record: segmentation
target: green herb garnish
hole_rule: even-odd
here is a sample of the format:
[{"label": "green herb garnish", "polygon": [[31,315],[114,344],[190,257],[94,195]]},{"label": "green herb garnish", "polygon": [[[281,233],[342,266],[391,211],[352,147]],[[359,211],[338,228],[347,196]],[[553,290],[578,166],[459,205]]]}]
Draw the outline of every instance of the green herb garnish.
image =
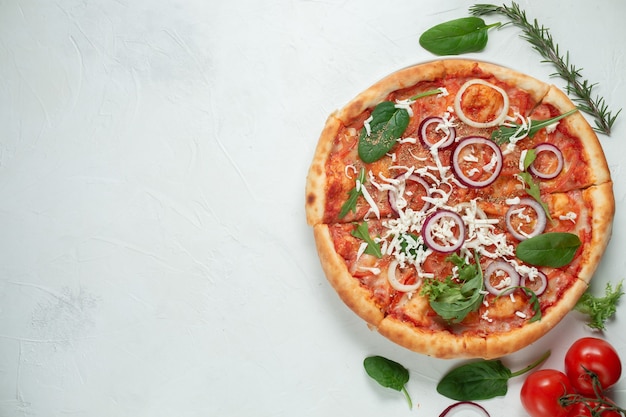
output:
[{"label": "green herb garnish", "polygon": [[517,245],[516,252],[517,258],[531,265],[538,266],[545,266],[557,268],[567,265],[572,261],[581,243],[580,239],[576,234],[559,232],[546,233],[524,240]]},{"label": "green herb garnish", "polygon": [[543,363],[550,355],[549,350],[536,361],[527,367],[514,373],[499,360],[484,360],[468,363],[455,368],[444,376],[437,386],[437,390],[440,394],[457,401],[469,401],[484,400],[506,395],[508,388],[508,380],[526,373]]},{"label": "green herb garnish", "polygon": [[532,23],[528,20],[524,11],[520,9],[519,5],[514,2],[509,6],[498,6],[490,4],[477,4],[469,8],[470,13],[475,17],[493,14],[499,14],[508,18],[512,24],[520,28],[523,33],[522,37],[527,40],[546,62],[553,64],[556,69],[556,73],[552,74],[560,77],[567,82],[566,91],[573,96],[580,109],[595,118],[595,130],[610,136],[612,126],[622,109],[613,115],[603,97],[593,96],[593,88],[596,84],[583,79],[581,74],[581,70],[569,62],[569,53],[561,54],[548,29],[538,23],[536,19]]},{"label": "green herb garnish", "polygon": [[512,137],[523,137],[526,135],[531,138],[541,129],[547,127],[568,116],[578,111],[578,107],[567,112],[549,119],[538,121],[530,119],[528,124],[524,128],[521,124],[512,123],[509,125],[504,125],[493,131],[490,138],[495,141],[499,145],[510,142]]},{"label": "green herb garnish", "polygon": [[365,251],[365,253],[375,256],[378,258],[382,258],[382,254],[381,249],[379,243],[375,242],[373,238],[369,235],[368,223],[365,221],[359,224],[355,223],[356,228],[351,232],[352,236],[364,240],[367,244]]},{"label": "green herb garnish", "polygon": [[526,193],[532,197],[541,205],[543,209],[546,214],[547,219],[552,222],[553,220],[550,213],[548,205],[542,200],[540,191],[539,184],[535,182],[531,174],[527,171],[530,166],[535,161],[536,157],[536,149],[531,149],[527,151],[527,152],[523,162],[524,168],[525,171],[518,173],[519,178],[523,181],[525,185],[525,189]]},{"label": "green herb garnish", "polygon": [[349,197],[343,204],[339,214],[339,218],[343,218],[351,211],[356,212],[357,201],[360,194],[361,196],[362,194],[361,188],[364,186],[366,178],[365,173],[365,169],[361,168],[359,175],[356,181],[355,187],[351,189],[348,193]]},{"label": "green herb garnish", "polygon": [[605,293],[604,297],[597,297],[590,293],[589,289],[583,294],[575,306],[575,310],[581,313],[586,314],[589,318],[588,326],[594,329],[601,330],[605,330],[605,325],[608,320],[613,317],[616,311],[617,305],[621,297],[624,293],[622,289],[623,281],[621,281],[614,290],[610,283],[606,283]]},{"label": "green herb garnish", "polygon": [[466,17],[445,22],[432,27],[426,31],[420,36],[419,41],[420,45],[425,49],[437,55],[456,55],[464,53],[482,51],[486,45],[488,40],[488,29],[500,26],[500,23],[486,25],[483,19],[476,17]]},{"label": "green herb garnish", "polygon": [[[390,151],[399,138],[403,135],[409,123],[410,119],[409,113],[406,109],[391,101],[385,101],[378,104],[371,113],[371,120],[368,122],[369,126],[369,130],[363,127],[360,134],[358,146],[358,153],[361,160],[367,163],[371,163],[377,161]],[[408,99],[408,103],[424,97],[441,93],[441,89],[434,89],[416,95]]]},{"label": "green herb garnish", "polygon": [[381,356],[366,357],[363,363],[365,369],[368,375],[382,386],[388,388],[390,388],[403,393],[407,401],[410,409],[412,407],[412,401],[408,392],[405,386],[409,379],[409,371],[403,366],[396,362]]},{"label": "green herb garnish", "polygon": [[471,312],[477,310],[483,300],[483,276],[477,253],[475,256],[475,264],[469,264],[455,253],[446,259],[458,267],[458,280],[454,280],[451,276],[447,277],[443,282],[436,279],[430,279],[425,281],[422,287],[421,294],[428,296],[431,308],[441,317],[446,320],[456,323],[460,322]]}]

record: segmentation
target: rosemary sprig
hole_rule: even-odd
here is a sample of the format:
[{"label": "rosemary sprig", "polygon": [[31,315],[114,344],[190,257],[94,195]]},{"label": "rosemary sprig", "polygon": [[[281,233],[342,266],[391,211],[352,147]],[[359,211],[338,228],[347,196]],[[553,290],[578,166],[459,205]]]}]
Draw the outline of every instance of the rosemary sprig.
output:
[{"label": "rosemary sprig", "polygon": [[523,33],[522,38],[526,39],[539,54],[544,58],[544,62],[553,64],[557,71],[551,76],[559,76],[567,82],[566,90],[569,95],[573,96],[573,100],[577,103],[580,110],[594,117],[595,126],[594,130],[610,136],[611,129],[621,109],[614,114],[609,109],[603,97],[593,95],[592,88],[596,85],[582,78],[581,69],[570,63],[568,51],[562,55],[547,28],[539,24],[535,18],[532,24],[527,19],[525,11],[521,10],[518,4],[512,2],[511,6],[499,6],[488,4],[477,4],[470,7],[470,14],[477,16],[492,14],[498,14],[506,16],[512,24],[522,29]]}]

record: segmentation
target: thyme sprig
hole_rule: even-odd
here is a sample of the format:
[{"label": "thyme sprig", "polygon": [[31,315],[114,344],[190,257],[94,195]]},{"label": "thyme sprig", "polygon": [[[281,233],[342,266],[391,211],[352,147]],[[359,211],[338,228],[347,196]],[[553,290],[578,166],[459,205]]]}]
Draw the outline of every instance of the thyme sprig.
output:
[{"label": "thyme sprig", "polygon": [[612,127],[621,109],[615,113],[611,112],[603,97],[595,95],[592,90],[597,84],[582,78],[581,69],[570,63],[568,51],[561,55],[558,45],[554,41],[548,29],[541,25],[534,19],[532,23],[527,19],[526,13],[513,1],[510,7],[506,5],[498,6],[490,4],[476,4],[470,7],[470,14],[477,16],[496,14],[503,15],[509,19],[510,23],[522,29],[523,33],[522,38],[526,39],[539,54],[544,58],[544,62],[553,64],[557,71],[551,76],[559,76],[567,82],[566,91],[577,104],[580,110],[594,117],[595,126],[594,130],[602,134],[610,135]]}]

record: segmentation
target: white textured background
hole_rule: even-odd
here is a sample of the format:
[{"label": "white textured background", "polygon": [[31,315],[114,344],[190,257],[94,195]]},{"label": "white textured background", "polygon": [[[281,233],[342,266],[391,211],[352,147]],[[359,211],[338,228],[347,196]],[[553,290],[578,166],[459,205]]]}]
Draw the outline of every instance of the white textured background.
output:
[{"label": "white textured background", "polygon": [[[436,415],[452,402],[436,394],[435,383],[455,362],[432,359],[406,351],[371,332],[338,299],[323,276],[304,217],[304,181],[325,116],[384,75],[411,64],[434,58],[417,44],[420,33],[436,23],[468,15],[469,1],[413,1],[93,0],[0,0],[0,416],[223,416]],[[626,4],[620,0],[526,1],[520,5],[547,27],[558,42],[613,109],[626,108],[625,70]],[[605,282],[626,279],[623,161],[626,157],[626,112],[617,120],[612,137],[600,136],[614,177],[617,206],[614,237],[595,279],[594,289],[601,294]],[[492,29],[487,50],[470,56],[502,64],[548,81],[553,70],[520,38],[518,28]],[[546,366],[561,368],[564,351],[574,339],[590,333],[573,313],[559,327],[535,345],[505,359],[506,365],[518,370],[548,348],[554,351]],[[365,375],[361,361],[369,354],[381,354],[403,363],[412,372],[408,387],[416,406],[411,412],[399,393],[383,389]],[[524,416],[518,397],[522,378],[511,381],[508,397],[482,402],[494,415]],[[626,301],[604,336],[626,355],[626,336],[620,333],[626,311]],[[615,388],[614,397],[626,406],[624,380]],[[486,16],[487,23],[503,19]]]}]

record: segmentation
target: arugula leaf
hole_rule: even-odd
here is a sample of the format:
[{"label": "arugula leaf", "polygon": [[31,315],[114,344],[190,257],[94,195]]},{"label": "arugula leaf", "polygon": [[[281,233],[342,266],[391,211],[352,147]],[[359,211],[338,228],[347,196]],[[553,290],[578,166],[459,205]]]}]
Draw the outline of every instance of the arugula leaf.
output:
[{"label": "arugula leaf", "polygon": [[500,145],[504,143],[508,143],[513,136],[523,137],[526,133],[531,138],[541,129],[551,125],[564,118],[578,111],[578,107],[567,112],[549,119],[538,121],[530,119],[528,125],[523,129],[521,124],[512,123],[511,126],[504,125],[493,131],[490,138]]},{"label": "arugula leaf", "polygon": [[370,129],[369,134],[364,126],[361,132],[358,145],[358,152],[360,159],[367,163],[375,162],[381,158],[390,150],[405,131],[409,123],[410,119],[408,111],[403,108],[398,108],[394,102],[384,101],[377,105],[374,109],[371,115],[372,119],[369,123]]},{"label": "arugula leaf", "polygon": [[461,258],[455,254],[446,259],[459,266],[458,281],[453,280],[451,276],[447,277],[444,282],[436,279],[430,279],[425,281],[422,287],[421,294],[429,296],[429,304],[438,315],[444,319],[456,323],[462,321],[469,313],[476,310],[482,302],[484,297],[482,293],[483,285],[483,275],[479,263],[478,254],[475,255],[475,264],[468,264]]},{"label": "arugula leaf", "polygon": [[521,370],[513,372],[508,368],[499,360],[483,360],[467,363],[451,370],[440,381],[437,386],[437,390],[440,394],[457,401],[469,401],[484,400],[506,395],[508,388],[508,380],[528,372],[543,363],[550,355],[550,351],[548,351],[532,364]]},{"label": "arugula leaf", "polygon": [[527,172],[521,172],[517,175],[523,180],[526,185],[525,189],[526,193],[535,199],[543,208],[549,221],[553,221],[547,205],[541,198],[540,190],[539,185],[534,180],[531,174]]},{"label": "arugula leaf", "polygon": [[419,41],[420,45],[425,49],[437,55],[456,55],[469,52],[475,52],[483,50],[487,43],[488,39],[488,29],[501,26],[500,22],[489,25],[486,25],[483,19],[476,17],[467,17],[453,20],[436,25],[427,30],[420,36]]},{"label": "arugula leaf", "polygon": [[359,224],[354,222],[356,229],[351,232],[352,236],[363,240],[367,242],[367,246],[365,250],[365,253],[375,256],[378,258],[382,258],[382,254],[381,249],[379,244],[373,240],[369,233],[368,225],[367,220]]},{"label": "arugula leaf", "polygon": [[516,252],[517,258],[531,265],[538,266],[547,266],[557,268],[567,265],[572,261],[581,243],[580,239],[576,234],[559,232],[546,233],[524,240],[517,245]]},{"label": "arugula leaf", "polygon": [[622,289],[623,281],[621,281],[613,291],[611,283],[606,283],[605,293],[605,297],[597,297],[591,294],[589,288],[581,297],[573,309],[589,316],[588,327],[599,330],[605,330],[605,323],[614,316],[619,300],[624,293]]},{"label": "arugula leaf", "polygon": [[339,218],[343,218],[351,211],[356,213],[356,208],[357,202],[359,195],[362,195],[361,187],[363,187],[366,180],[365,171],[362,167],[360,173],[356,181],[355,187],[351,189],[348,193],[349,197],[343,204],[339,214]]},{"label": "arugula leaf", "polygon": [[390,388],[403,393],[409,405],[409,408],[412,408],[412,401],[406,389],[406,384],[409,379],[409,371],[403,366],[396,362],[381,356],[371,356],[366,358],[363,363],[365,369],[368,375],[382,386],[388,388]]}]

